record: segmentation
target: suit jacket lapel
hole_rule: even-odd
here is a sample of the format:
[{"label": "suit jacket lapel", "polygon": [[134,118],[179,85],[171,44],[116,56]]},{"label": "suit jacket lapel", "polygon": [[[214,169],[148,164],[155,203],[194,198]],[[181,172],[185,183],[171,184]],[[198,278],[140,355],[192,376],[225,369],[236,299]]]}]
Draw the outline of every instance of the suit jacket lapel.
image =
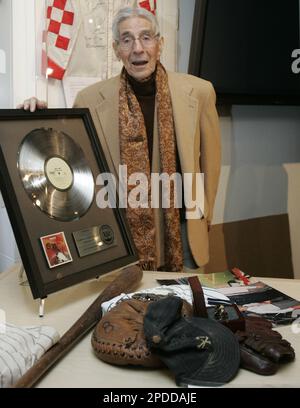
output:
[{"label": "suit jacket lapel", "polygon": [[183,88],[183,87],[177,76],[172,75],[172,73],[169,73],[169,84],[172,102],[173,112],[175,123],[175,128],[177,144],[181,167],[183,173],[191,173],[195,171],[194,164],[194,156],[195,158],[194,146],[197,122],[198,100],[191,95],[193,91],[192,86]]},{"label": "suit jacket lapel", "polygon": [[116,77],[100,90],[100,96],[102,100],[100,104],[96,106],[96,110],[103,132],[103,136],[108,147],[115,169],[117,170],[120,163],[119,138],[119,90],[120,78]]},{"label": "suit jacket lapel", "polygon": [[[169,84],[172,102],[176,136],[177,143],[182,172],[191,173],[195,171],[194,164],[194,145],[197,122],[198,100],[192,96],[193,88],[190,86],[184,88],[179,80],[178,82],[178,77],[169,72]],[[101,102],[97,105],[96,110],[103,132],[103,138],[109,150],[116,171],[120,163],[119,130],[119,95],[120,77],[115,77],[113,80],[108,82],[105,87],[101,88],[100,93]]]}]

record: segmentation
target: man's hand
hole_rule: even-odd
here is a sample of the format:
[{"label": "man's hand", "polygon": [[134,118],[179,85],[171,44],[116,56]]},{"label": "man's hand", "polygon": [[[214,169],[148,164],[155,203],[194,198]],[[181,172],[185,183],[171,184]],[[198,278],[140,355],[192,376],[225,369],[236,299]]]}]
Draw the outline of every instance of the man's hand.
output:
[{"label": "man's hand", "polygon": [[30,97],[32,98],[26,99],[21,105],[20,103],[17,107],[17,109],[23,109],[26,111],[30,110],[30,112],[33,112],[38,109],[45,109],[49,106],[47,106],[47,102],[43,101],[40,100],[35,97]]}]

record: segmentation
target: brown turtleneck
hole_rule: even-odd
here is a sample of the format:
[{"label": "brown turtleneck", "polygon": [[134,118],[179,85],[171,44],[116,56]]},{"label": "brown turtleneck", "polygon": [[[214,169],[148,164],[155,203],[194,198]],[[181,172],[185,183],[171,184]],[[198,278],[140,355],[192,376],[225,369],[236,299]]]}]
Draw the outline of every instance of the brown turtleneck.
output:
[{"label": "brown turtleneck", "polygon": [[132,77],[128,75],[128,79],[131,86],[137,98],[141,108],[144,118],[146,129],[148,141],[148,146],[150,163],[152,162],[153,144],[153,131],[154,125],[155,103],[156,86],[155,81],[155,72],[150,78],[150,79],[144,82],[138,82]]}]

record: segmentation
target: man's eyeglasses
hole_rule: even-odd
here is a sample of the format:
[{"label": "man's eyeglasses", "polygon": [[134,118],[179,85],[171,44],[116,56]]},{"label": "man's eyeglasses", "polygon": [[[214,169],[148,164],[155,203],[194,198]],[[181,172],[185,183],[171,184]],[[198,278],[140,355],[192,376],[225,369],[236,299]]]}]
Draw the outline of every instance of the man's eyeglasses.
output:
[{"label": "man's eyeglasses", "polygon": [[142,47],[146,49],[150,48],[154,45],[156,41],[159,36],[159,34],[154,35],[146,33],[144,33],[137,37],[131,36],[132,35],[127,35],[123,37],[118,41],[119,43],[120,48],[125,51],[128,51],[132,49],[134,44],[136,40],[139,40]]}]

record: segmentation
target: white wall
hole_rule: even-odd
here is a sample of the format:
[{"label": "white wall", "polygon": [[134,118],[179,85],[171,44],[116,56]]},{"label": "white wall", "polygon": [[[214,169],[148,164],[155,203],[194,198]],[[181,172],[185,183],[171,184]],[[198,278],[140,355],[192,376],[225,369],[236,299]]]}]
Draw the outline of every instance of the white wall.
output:
[{"label": "white wall", "polygon": [[37,77],[36,72],[35,34],[35,0],[12,0],[12,13],[13,41],[13,106],[16,106],[27,98],[36,94],[36,81]]},{"label": "white wall", "polygon": [[[12,14],[12,5],[10,0],[1,0],[0,3],[0,108],[9,108],[13,107],[12,71],[12,32],[11,28]],[[19,257],[13,234],[5,207],[2,197],[0,192],[0,272],[6,269],[14,263]]]},{"label": "white wall", "polygon": [[222,169],[213,222],[217,224],[273,215],[288,214],[289,218],[292,255],[295,277],[300,279],[300,254],[299,250],[300,238],[300,219],[299,215],[300,201],[300,107],[282,106],[233,106],[232,115],[220,118],[222,138]]},{"label": "white wall", "polygon": [[214,219],[214,223],[230,222],[273,215],[284,214],[288,212],[288,176],[285,166],[296,163],[300,161],[300,107],[284,106],[233,106],[231,117],[221,117],[222,141],[222,176]]},{"label": "white wall", "polygon": [[11,107],[12,101],[11,72],[11,23],[11,2],[8,0],[0,0],[0,108],[7,108]]},{"label": "white wall", "polygon": [[191,38],[193,25],[193,19],[195,4],[195,0],[179,0],[179,21],[178,44],[178,72],[188,72],[189,57],[190,51]]}]

